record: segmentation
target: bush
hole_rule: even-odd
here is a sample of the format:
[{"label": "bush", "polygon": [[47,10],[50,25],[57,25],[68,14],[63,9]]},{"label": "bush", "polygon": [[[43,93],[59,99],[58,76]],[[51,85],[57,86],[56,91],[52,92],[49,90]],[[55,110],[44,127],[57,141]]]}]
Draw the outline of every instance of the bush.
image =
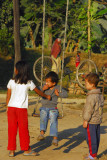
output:
[{"label": "bush", "polygon": [[4,29],[1,29],[0,32],[0,53],[5,56],[9,55],[7,54],[13,55],[14,53],[14,46],[13,48],[14,41],[13,37],[10,32],[9,34],[8,31],[5,27]]}]

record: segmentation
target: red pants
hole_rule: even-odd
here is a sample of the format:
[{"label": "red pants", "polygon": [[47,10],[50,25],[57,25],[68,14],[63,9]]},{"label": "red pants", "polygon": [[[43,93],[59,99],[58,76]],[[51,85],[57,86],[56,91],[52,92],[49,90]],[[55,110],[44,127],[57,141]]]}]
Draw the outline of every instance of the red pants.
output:
[{"label": "red pants", "polygon": [[16,140],[17,130],[19,127],[19,132],[20,144],[21,150],[25,150],[24,151],[28,150],[30,146],[29,147],[30,140],[28,126],[28,120],[27,109],[23,109],[12,107],[8,107],[8,114],[7,112],[8,120],[8,145],[7,149],[10,150],[16,150]]}]

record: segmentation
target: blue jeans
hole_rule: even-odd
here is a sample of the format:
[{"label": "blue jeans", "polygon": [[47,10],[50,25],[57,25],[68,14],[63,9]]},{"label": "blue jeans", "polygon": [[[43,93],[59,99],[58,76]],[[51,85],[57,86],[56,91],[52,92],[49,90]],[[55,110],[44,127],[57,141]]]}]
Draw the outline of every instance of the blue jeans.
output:
[{"label": "blue jeans", "polygon": [[40,109],[40,132],[42,130],[46,132],[48,121],[50,118],[50,136],[58,137],[56,136],[58,136],[58,110],[56,109],[54,109],[42,107]]}]

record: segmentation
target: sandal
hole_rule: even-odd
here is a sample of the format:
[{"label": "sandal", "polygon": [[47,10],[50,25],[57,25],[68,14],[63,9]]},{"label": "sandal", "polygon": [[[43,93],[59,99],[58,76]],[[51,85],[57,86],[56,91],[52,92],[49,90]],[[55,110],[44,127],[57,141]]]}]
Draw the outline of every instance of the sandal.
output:
[{"label": "sandal", "polygon": [[45,139],[44,135],[42,134],[40,134],[37,138],[38,141],[41,141]]},{"label": "sandal", "polygon": [[36,153],[38,152],[32,151],[28,153],[24,153],[23,155],[26,156],[38,156],[40,154]]},{"label": "sandal", "polygon": [[10,151],[9,153],[9,157],[14,157],[15,156],[14,152],[13,155]]},{"label": "sandal", "polygon": [[86,157],[84,157],[83,160],[98,160],[98,158],[97,157],[93,159],[92,159],[88,156]]},{"label": "sandal", "polygon": [[53,145],[58,146],[58,140],[57,139],[53,139],[52,142]]}]

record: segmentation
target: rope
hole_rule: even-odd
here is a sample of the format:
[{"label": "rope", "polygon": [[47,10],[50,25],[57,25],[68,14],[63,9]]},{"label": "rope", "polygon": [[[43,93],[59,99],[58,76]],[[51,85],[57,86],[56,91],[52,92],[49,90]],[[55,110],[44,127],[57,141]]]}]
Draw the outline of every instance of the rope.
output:
[{"label": "rope", "polygon": [[[62,84],[63,74],[64,70],[63,72],[64,68],[64,58],[65,50],[66,36],[67,28],[68,14],[69,0],[67,0],[66,14],[65,25],[64,39],[63,44],[63,49],[62,62],[61,76],[61,83],[60,88],[60,92],[62,92]],[[62,118],[63,116],[63,111],[62,98],[61,99],[62,113]]]},{"label": "rope", "polygon": [[41,71],[41,88],[43,84],[43,68],[44,64],[43,66],[44,62],[44,42],[45,28],[45,0],[43,2],[43,24],[42,37],[42,58]]}]

